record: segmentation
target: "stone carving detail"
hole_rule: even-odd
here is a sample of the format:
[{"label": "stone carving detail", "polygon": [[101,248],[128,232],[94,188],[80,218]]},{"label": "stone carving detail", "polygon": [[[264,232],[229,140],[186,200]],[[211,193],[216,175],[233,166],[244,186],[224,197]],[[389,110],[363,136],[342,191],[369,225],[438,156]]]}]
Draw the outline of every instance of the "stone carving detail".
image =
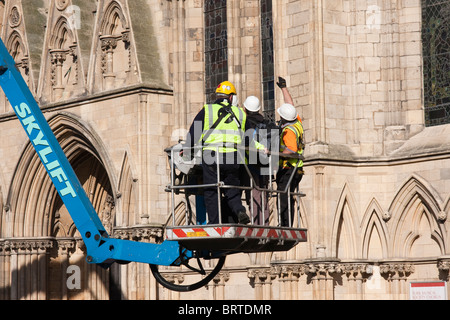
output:
[{"label": "stone carving detail", "polygon": [[227,271],[220,271],[213,279],[213,283],[217,286],[224,286],[226,282],[230,279],[230,273]]},{"label": "stone carving detail", "polygon": [[439,271],[440,275],[440,278],[445,281],[449,281],[450,279],[450,259],[440,259],[442,260],[438,260],[437,267]]},{"label": "stone carving detail", "polygon": [[52,239],[7,239],[9,240],[0,241],[0,250],[4,251],[8,250],[21,251],[33,251],[37,250],[41,251],[45,251],[52,248],[54,243]]},{"label": "stone carving detail", "polygon": [[447,273],[450,269],[450,260],[440,260],[438,263],[438,269],[441,271],[447,271]]},{"label": "stone carving detail", "polygon": [[394,263],[388,263],[380,265],[380,271],[381,275],[384,275],[388,280],[399,279],[405,279],[415,271],[415,269],[414,265],[410,264]]},{"label": "stone carving detail", "polygon": [[63,81],[62,69],[68,53],[68,51],[63,49],[54,49],[50,51],[51,59],[51,83],[54,90],[55,99],[59,99],[62,95],[64,90]]},{"label": "stone carving detail", "polygon": [[17,7],[15,5],[11,10],[9,20],[10,26],[13,28],[15,28],[19,26],[21,22],[22,18],[20,13]]},{"label": "stone carving detail", "polygon": [[163,235],[163,227],[155,226],[136,226],[132,227],[114,227],[113,234],[114,238],[129,240],[133,240],[140,241],[145,240],[153,243],[157,243],[162,241]]},{"label": "stone carving detail", "polygon": [[115,206],[115,202],[113,197],[109,195],[108,195],[105,202],[104,206],[100,214],[100,217],[102,221],[103,226],[104,226],[107,233],[110,234],[112,233],[113,225],[113,214]]},{"label": "stone carving detail", "polygon": [[29,74],[30,65],[29,67],[29,60],[28,56],[25,56],[21,61],[17,61],[16,65],[18,69],[23,69],[26,76],[27,75]]},{"label": "stone carving detail", "polygon": [[383,220],[386,222],[388,222],[391,218],[391,213],[387,211],[383,213],[382,216]]},{"label": "stone carving detail", "polygon": [[447,218],[447,213],[444,211],[440,211],[438,214],[438,220],[442,223],[446,222]]},{"label": "stone carving detail", "polygon": [[118,45],[118,41],[123,37],[121,36],[106,35],[100,37],[101,43],[102,54],[101,55],[101,70],[103,74],[105,82],[105,89],[109,89],[113,88],[115,76],[114,71],[114,58],[113,60],[114,51]]},{"label": "stone carving detail", "polygon": [[173,284],[179,285],[183,283],[185,279],[184,280],[184,275],[177,273],[166,273],[164,276],[165,279],[169,282]]},{"label": "stone carving detail", "polygon": [[247,271],[247,275],[249,279],[251,279],[255,286],[257,286],[265,284],[269,284],[276,278],[278,273],[277,272],[275,268],[249,268]]},{"label": "stone carving detail", "polygon": [[57,0],[56,3],[56,8],[60,11],[64,11],[68,6],[70,1],[68,0]]},{"label": "stone carving detail", "polygon": [[74,42],[69,48],[68,54],[71,56],[72,56],[75,70],[74,71],[74,80],[73,85],[77,85],[78,83],[78,61],[77,46],[78,48],[77,43]]},{"label": "stone carving detail", "polygon": [[[303,275],[307,275],[311,277],[326,277],[336,275],[345,275],[350,279],[365,279],[373,274],[373,266],[368,263],[352,263],[330,262],[314,262],[295,265],[286,265],[274,267],[279,271],[275,272],[281,280],[290,280],[297,279]],[[392,263],[388,263],[380,265],[380,273],[384,275],[389,279],[396,278],[405,278],[411,275],[415,270],[414,265],[410,264]],[[439,265],[440,270],[446,270],[450,269],[450,261],[442,261]],[[261,275],[266,276],[260,271],[255,272],[251,268],[248,273],[250,279]]]}]

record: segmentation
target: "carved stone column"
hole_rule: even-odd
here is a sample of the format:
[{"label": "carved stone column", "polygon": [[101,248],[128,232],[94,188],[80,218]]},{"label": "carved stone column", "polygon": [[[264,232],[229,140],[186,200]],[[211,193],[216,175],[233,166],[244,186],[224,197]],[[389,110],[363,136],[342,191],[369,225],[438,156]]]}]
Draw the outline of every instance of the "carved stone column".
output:
[{"label": "carved stone column", "polygon": [[283,265],[279,267],[279,280],[281,284],[281,291],[280,298],[283,300],[298,300],[298,282],[300,277],[307,272],[307,267],[304,265]]},{"label": "carved stone column", "polygon": [[276,277],[277,273],[275,269],[270,267],[250,267],[247,271],[247,275],[250,280],[253,284],[255,289],[255,300],[272,300],[272,293],[271,288],[272,282]]},{"label": "carved stone column", "polygon": [[[66,280],[67,276],[67,270],[69,266],[69,262],[70,252],[71,251],[75,248],[76,242],[72,240],[59,240],[57,241],[58,251],[58,256],[61,257],[61,279]],[[66,281],[61,281],[61,299],[64,300],[68,300],[68,290],[67,286]]]},{"label": "carved stone column", "polygon": [[114,75],[114,62],[113,57],[114,51],[117,47],[118,37],[111,35],[100,36],[101,43],[102,55],[102,72],[103,72],[105,88],[106,90],[114,88],[115,73]]},{"label": "carved stone column", "polygon": [[[164,275],[164,278],[169,282],[176,285],[182,285],[185,279],[184,275],[183,274],[175,273],[169,273]],[[180,294],[181,293],[169,290],[168,291],[168,300],[179,300],[180,298]]]},{"label": "carved stone column", "polygon": [[8,300],[10,297],[10,289],[11,285],[10,278],[10,262],[11,252],[9,242],[5,241],[0,241],[0,300]]},{"label": "carved stone column", "polygon": [[[154,299],[157,297],[156,282],[154,278],[150,273],[150,268],[145,266],[141,269],[133,263],[130,264],[120,265],[116,268],[111,268],[112,276],[117,281],[117,285],[123,288],[129,288],[132,286],[126,285],[134,282],[139,283],[138,288],[134,288],[134,290],[120,292],[124,299],[135,299],[139,296],[148,299]],[[162,243],[164,228],[160,225],[137,225],[139,226],[127,227],[113,227],[113,237],[120,239],[152,243]],[[165,278],[170,277],[174,282],[177,281],[180,283],[184,281],[184,277],[180,278],[168,272],[163,274]],[[150,289],[154,287],[154,291]]]},{"label": "carved stone column", "polygon": [[362,263],[345,263],[340,266],[342,273],[346,275],[350,286],[348,292],[352,293],[351,300],[363,300],[364,296],[363,284],[367,281],[368,278],[373,272],[372,266]]},{"label": "carved stone column", "polygon": [[12,239],[4,242],[10,251],[10,256],[9,270],[11,275],[10,290],[10,297],[5,297],[14,300],[46,300],[46,290],[47,276],[46,271],[47,267],[46,258],[48,251],[53,245],[53,241],[45,239]]},{"label": "carved stone column", "polygon": [[340,264],[336,261],[324,261],[322,262],[314,262],[306,264],[305,267],[306,267],[305,272],[311,280],[313,285],[313,300],[334,300],[334,281],[336,276],[340,276],[342,273],[342,268]]},{"label": "carved stone column", "polygon": [[127,77],[129,77],[131,73],[132,69],[131,49],[131,32],[128,28],[122,32],[121,39],[123,41],[128,52],[128,68],[125,72],[127,73]]},{"label": "carved stone column", "polygon": [[50,51],[52,67],[51,65],[52,75],[53,97],[55,101],[59,99],[63,96],[64,89],[63,82],[63,65],[66,59],[67,54],[67,50],[59,49],[54,49]]},{"label": "carved stone column", "polygon": [[407,278],[415,271],[414,265],[406,263],[396,263],[387,263],[380,265],[380,272],[382,276],[386,278],[389,283],[390,289],[390,293],[394,299],[404,299],[408,294],[407,282]]},{"label": "carved stone column", "polygon": [[225,284],[230,278],[230,273],[227,271],[221,271],[214,277],[211,283],[213,284],[213,299],[216,300],[225,300]]}]

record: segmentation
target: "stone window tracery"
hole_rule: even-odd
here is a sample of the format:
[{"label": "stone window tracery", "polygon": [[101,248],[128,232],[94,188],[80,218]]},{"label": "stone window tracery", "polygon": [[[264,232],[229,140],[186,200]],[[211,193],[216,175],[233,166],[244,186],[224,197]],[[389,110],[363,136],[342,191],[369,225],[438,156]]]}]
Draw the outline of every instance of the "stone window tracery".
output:
[{"label": "stone window tracery", "polygon": [[22,39],[18,32],[14,32],[9,38],[7,47],[8,47],[11,55],[15,61],[18,69],[21,71],[22,75],[28,82],[29,68],[29,58],[25,50]]},{"label": "stone window tracery", "polygon": [[63,98],[64,92],[68,92],[65,87],[78,84],[78,57],[76,52],[77,45],[73,34],[66,19],[62,17],[55,26],[55,32],[51,39],[50,53],[51,71],[51,83],[53,91],[53,99],[56,100]]},{"label": "stone window tracery", "polygon": [[[100,37],[101,49],[101,71],[103,75],[104,89],[111,89],[115,87],[117,79],[122,70],[126,77],[130,73],[132,66],[131,59],[130,36],[130,30],[126,19],[121,8],[117,2],[113,1],[109,6],[105,12],[105,16],[101,26],[101,33]],[[128,64],[123,64],[122,61],[128,61]]]},{"label": "stone window tracery", "polygon": [[261,24],[262,70],[263,96],[264,104],[264,113],[266,118],[275,122],[275,96],[274,61],[273,29],[272,0],[261,0]]},{"label": "stone window tracery", "polygon": [[422,0],[422,30],[423,52],[424,93],[425,119],[425,126],[434,126],[450,123],[450,0],[435,1],[429,0]]},{"label": "stone window tracery", "polygon": [[206,100],[212,103],[215,99],[215,92],[219,83],[228,80],[228,53],[227,24],[227,9],[226,0],[206,0],[204,4],[205,32],[205,82]]}]

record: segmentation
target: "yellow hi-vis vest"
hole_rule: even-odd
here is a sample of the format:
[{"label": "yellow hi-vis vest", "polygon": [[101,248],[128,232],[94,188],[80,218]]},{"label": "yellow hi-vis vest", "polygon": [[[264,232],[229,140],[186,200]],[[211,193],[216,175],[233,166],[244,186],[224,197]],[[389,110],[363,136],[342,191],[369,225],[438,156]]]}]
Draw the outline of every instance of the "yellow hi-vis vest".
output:
[{"label": "yellow hi-vis vest", "polygon": [[[297,154],[302,156],[304,150],[303,135],[304,132],[302,124],[298,119],[294,124],[287,125],[283,130],[281,135],[280,144],[280,153],[283,153],[287,149],[288,149],[285,143],[283,138],[286,130],[290,130],[295,133],[297,142]],[[292,167],[296,167],[299,161],[298,169],[303,168],[303,161],[296,159],[281,159],[280,164],[283,168]],[[293,150],[290,151],[294,152]]]},{"label": "yellow hi-vis vest", "polygon": [[[217,150],[221,153],[237,152],[237,146],[241,144],[245,128],[246,116],[245,112],[240,108],[235,106],[231,106],[231,109],[234,114],[236,119],[232,119],[231,115],[227,114],[207,138],[203,143],[203,150]],[[216,122],[219,118],[219,111],[225,106],[229,106],[228,102],[222,105],[218,104],[213,104],[205,105],[205,115],[202,139],[203,140],[206,134]],[[239,126],[236,120],[238,120],[240,125]],[[225,112],[223,109],[221,112]]]}]

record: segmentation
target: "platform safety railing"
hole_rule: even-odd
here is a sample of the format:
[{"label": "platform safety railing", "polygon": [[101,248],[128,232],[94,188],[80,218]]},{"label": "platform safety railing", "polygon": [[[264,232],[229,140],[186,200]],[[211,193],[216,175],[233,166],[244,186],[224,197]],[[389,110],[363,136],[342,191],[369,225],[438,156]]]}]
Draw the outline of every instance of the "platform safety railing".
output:
[{"label": "platform safety railing", "polygon": [[[219,150],[220,146],[216,147],[215,156],[215,162],[217,173],[217,179],[216,183],[206,184],[199,183],[189,184],[189,178],[196,177],[202,175],[202,161],[203,151],[201,146],[187,148],[180,144],[165,150],[169,158],[170,174],[170,182],[167,186],[166,191],[171,193],[171,207],[172,223],[175,228],[176,224],[176,215],[175,211],[177,194],[185,194],[187,207],[185,211],[185,220],[187,225],[198,225],[198,223],[194,223],[190,217],[192,213],[189,196],[194,194],[192,190],[198,191],[207,188],[217,188],[218,203],[219,225],[223,224],[222,210],[221,205],[223,189],[232,188],[238,189],[242,191],[250,190],[249,209],[249,216],[251,220],[250,224],[255,225],[253,193],[256,190],[261,193],[261,209],[260,226],[270,219],[270,208],[266,211],[265,201],[269,201],[270,198],[276,198],[276,226],[281,228],[280,195],[287,194],[288,204],[288,228],[294,228],[291,209],[291,196],[295,197],[297,204],[296,217],[297,215],[297,228],[300,228],[300,198],[307,196],[298,190],[298,185],[295,192],[291,192],[291,184],[296,173],[299,169],[300,160],[297,164],[289,178],[288,183],[284,191],[274,187],[277,168],[279,159],[293,159],[304,160],[303,155],[293,154],[284,154],[273,152],[268,153],[268,163],[266,166],[269,178],[268,183],[266,188],[258,186],[250,169],[246,161],[246,152],[251,152],[262,153],[262,151],[246,147],[237,147],[240,164],[245,170],[249,178],[250,185],[246,186],[226,185],[220,178],[220,155]],[[206,213],[205,223],[208,223]],[[178,175],[176,169],[181,172]]]}]

